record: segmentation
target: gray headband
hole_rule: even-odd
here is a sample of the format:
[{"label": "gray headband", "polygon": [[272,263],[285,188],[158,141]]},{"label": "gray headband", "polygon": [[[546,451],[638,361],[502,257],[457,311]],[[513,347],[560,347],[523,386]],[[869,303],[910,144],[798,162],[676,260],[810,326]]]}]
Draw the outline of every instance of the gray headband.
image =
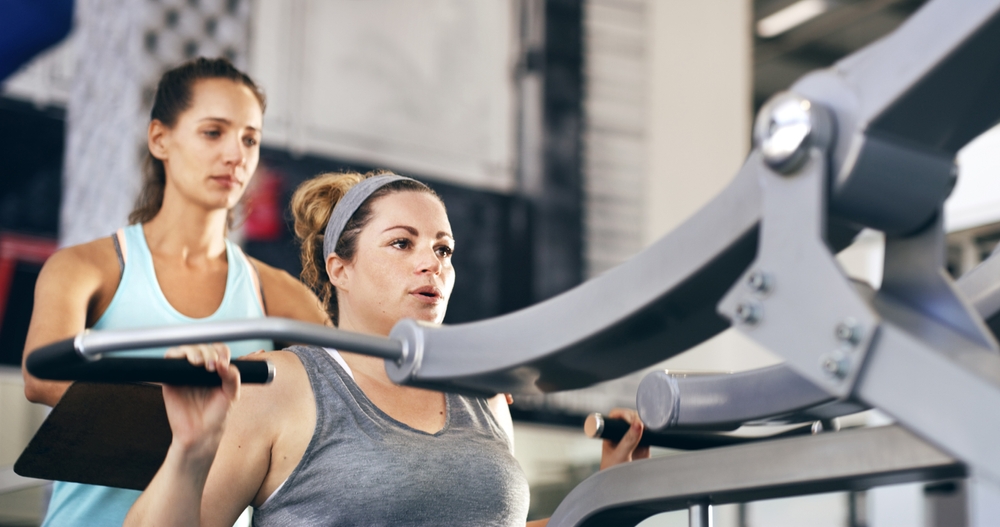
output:
[{"label": "gray headband", "polygon": [[324,234],[324,259],[335,252],[336,246],[348,222],[362,204],[376,191],[386,185],[396,181],[405,180],[416,181],[410,178],[393,174],[387,174],[367,178],[352,187],[338,202],[333,209]]}]

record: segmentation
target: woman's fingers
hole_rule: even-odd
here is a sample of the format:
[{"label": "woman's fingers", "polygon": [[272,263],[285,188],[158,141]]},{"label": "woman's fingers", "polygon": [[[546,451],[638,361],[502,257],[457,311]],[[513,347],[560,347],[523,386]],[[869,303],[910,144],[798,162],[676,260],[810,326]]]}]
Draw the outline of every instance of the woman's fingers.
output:
[{"label": "woman's fingers", "polygon": [[230,402],[231,403],[238,401],[240,396],[241,379],[239,370],[233,365],[227,363],[226,366],[219,369],[219,374],[222,382],[221,385],[223,391]]},{"label": "woman's fingers", "polygon": [[614,465],[631,461],[635,459],[649,458],[649,446],[639,446],[644,427],[636,411],[627,409],[617,408],[608,413],[609,418],[625,420],[631,427],[618,442],[603,440],[602,451],[601,469],[607,468]]},{"label": "woman's fingers", "polygon": [[220,343],[206,344],[186,345],[169,348],[164,357],[171,358],[186,358],[193,365],[200,366],[204,365],[207,371],[215,371],[229,367],[231,359],[231,353],[227,345]]},{"label": "woman's fingers", "polygon": [[211,345],[213,347],[216,354],[216,365],[219,370],[223,370],[228,369],[231,359],[231,353],[227,345],[220,343],[215,343]]}]

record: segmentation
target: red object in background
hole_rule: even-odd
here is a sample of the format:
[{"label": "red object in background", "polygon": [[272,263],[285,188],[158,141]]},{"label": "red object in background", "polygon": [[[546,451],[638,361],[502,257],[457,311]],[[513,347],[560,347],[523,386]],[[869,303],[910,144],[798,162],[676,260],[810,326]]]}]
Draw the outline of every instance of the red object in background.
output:
[{"label": "red object in background", "polygon": [[257,172],[254,183],[249,187],[246,205],[248,213],[243,226],[244,238],[248,241],[276,241],[280,239],[284,228],[282,217],[281,194],[283,178],[279,172],[261,167]]},{"label": "red object in background", "polygon": [[2,324],[17,263],[22,262],[42,265],[57,249],[57,240],[4,232],[0,232],[0,326]]}]

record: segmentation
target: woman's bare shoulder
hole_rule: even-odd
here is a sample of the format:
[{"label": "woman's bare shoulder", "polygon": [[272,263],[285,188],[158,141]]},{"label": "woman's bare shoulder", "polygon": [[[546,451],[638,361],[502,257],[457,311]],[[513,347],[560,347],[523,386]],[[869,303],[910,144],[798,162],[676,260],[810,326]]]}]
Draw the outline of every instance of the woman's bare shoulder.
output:
[{"label": "woman's bare shoulder", "polygon": [[39,281],[67,283],[78,283],[82,280],[92,279],[101,282],[111,279],[116,283],[120,270],[118,259],[111,237],[107,237],[82,244],[68,247],[56,251],[46,262],[39,277]]},{"label": "woman's bare shoulder", "polygon": [[307,394],[311,396],[311,390],[305,369],[300,360],[294,353],[289,351],[279,350],[280,351],[257,352],[244,356],[240,360],[269,361],[274,366],[275,374],[271,383],[260,385],[243,385],[243,394],[255,405],[265,410],[275,404],[280,404],[280,400],[298,399]]},{"label": "woman's bare shoulder", "polygon": [[251,257],[252,261],[259,272],[267,306],[268,316],[274,316],[288,318],[321,324],[329,324],[329,318],[315,294],[303,283],[285,271],[271,266]]}]

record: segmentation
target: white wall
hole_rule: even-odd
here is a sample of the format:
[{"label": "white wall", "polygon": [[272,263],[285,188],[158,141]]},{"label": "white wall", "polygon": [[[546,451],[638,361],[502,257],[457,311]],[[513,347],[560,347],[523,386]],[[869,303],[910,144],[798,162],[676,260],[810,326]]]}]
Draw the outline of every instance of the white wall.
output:
[{"label": "white wall", "polygon": [[983,134],[959,151],[957,158],[959,169],[959,177],[956,187],[945,204],[945,229],[950,232],[1000,222],[1000,125]]},{"label": "white wall", "polygon": [[516,1],[504,0],[469,2],[462,0],[433,0],[414,2],[407,0],[257,0],[253,16],[251,73],[271,94],[263,144],[387,168],[483,188],[511,190],[515,183],[515,104],[514,75],[517,47]]},{"label": "white wall", "polygon": [[700,208],[732,179],[749,150],[751,122],[752,47],[751,43],[752,3],[748,0],[702,0],[697,2],[655,1],[650,3],[650,91],[649,146],[646,153],[647,167],[647,189],[645,205],[644,240],[650,244]]}]

